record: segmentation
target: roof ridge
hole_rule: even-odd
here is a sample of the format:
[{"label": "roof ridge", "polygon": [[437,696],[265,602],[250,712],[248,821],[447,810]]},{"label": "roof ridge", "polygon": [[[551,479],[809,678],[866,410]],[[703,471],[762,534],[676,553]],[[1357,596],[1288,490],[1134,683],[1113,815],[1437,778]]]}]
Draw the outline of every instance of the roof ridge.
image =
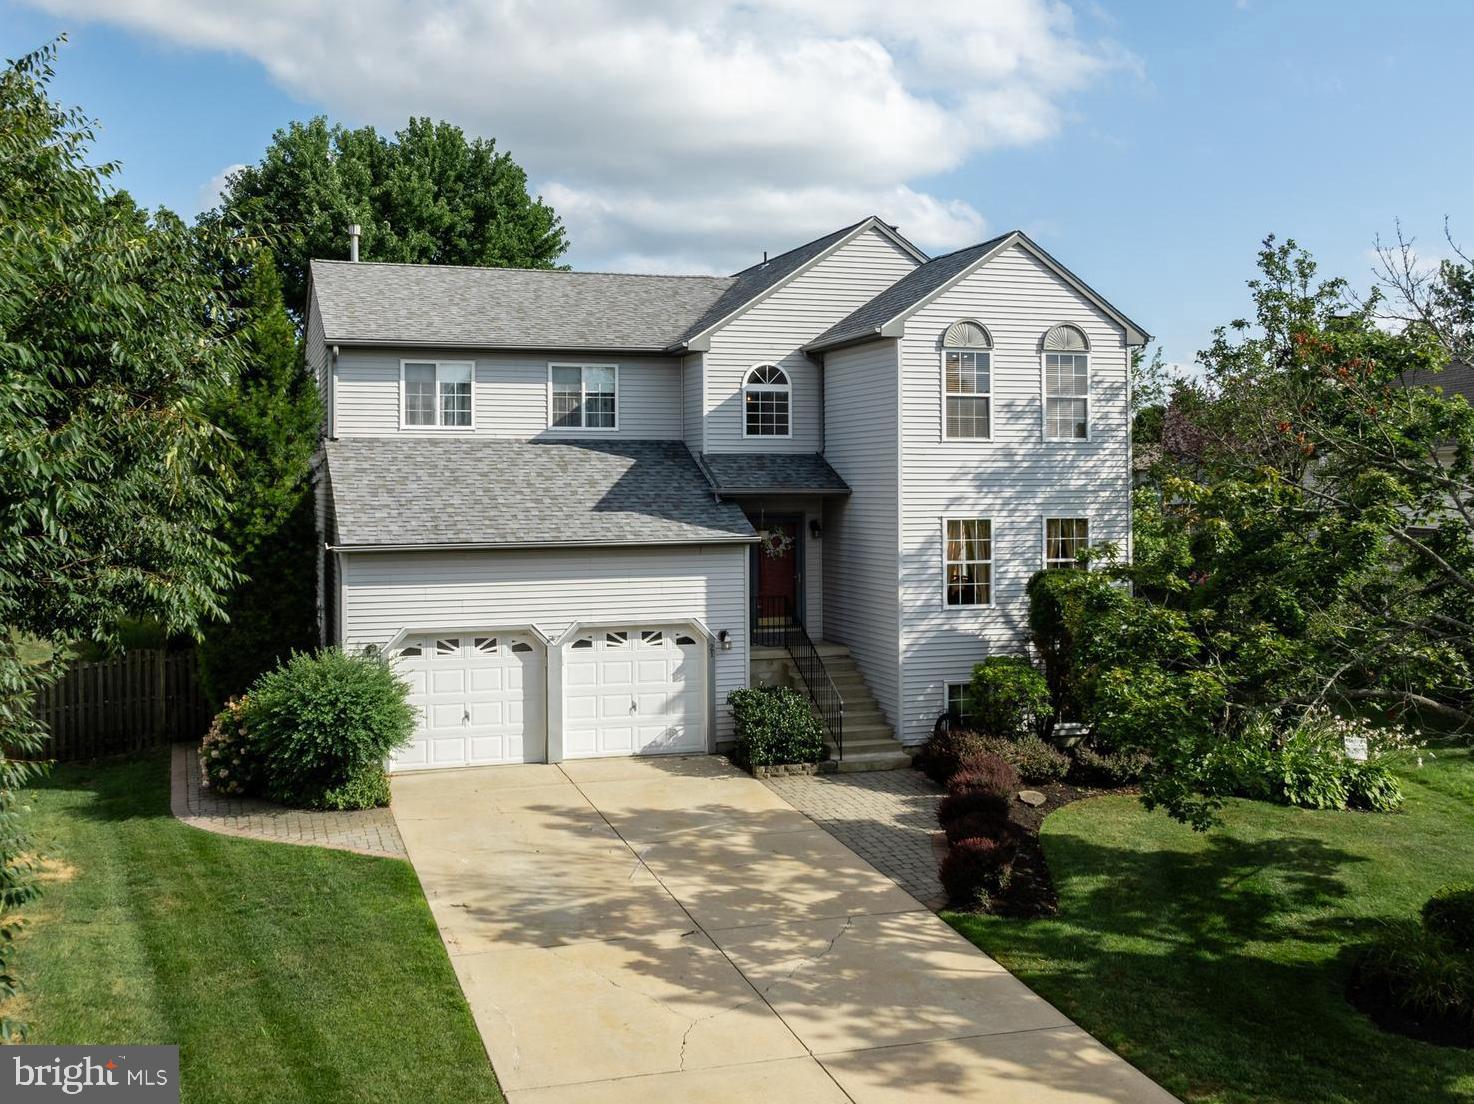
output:
[{"label": "roof ridge", "polygon": [[368,267],[397,267],[430,270],[450,270],[484,272],[520,272],[574,276],[625,276],[651,279],[732,281],[734,277],[729,275],[686,273],[646,273],[599,270],[583,270],[567,268],[533,268],[520,266],[470,265],[417,262],[357,261],[331,258],[310,258],[309,263],[359,268]]},{"label": "roof ridge", "polygon": [[856,222],[820,235],[799,244],[774,256],[748,266],[732,275],[728,278],[735,278],[754,270],[766,267],[781,259],[806,248],[824,239],[837,236],[853,230],[869,221],[883,221],[876,215],[868,215]]},{"label": "roof ridge", "polygon": [[972,250],[985,248],[995,245],[1006,238],[1015,234],[1023,235],[1023,231],[1018,229],[1012,229],[992,238],[961,247],[950,252],[931,257],[916,268],[918,269],[939,261],[947,259]]}]

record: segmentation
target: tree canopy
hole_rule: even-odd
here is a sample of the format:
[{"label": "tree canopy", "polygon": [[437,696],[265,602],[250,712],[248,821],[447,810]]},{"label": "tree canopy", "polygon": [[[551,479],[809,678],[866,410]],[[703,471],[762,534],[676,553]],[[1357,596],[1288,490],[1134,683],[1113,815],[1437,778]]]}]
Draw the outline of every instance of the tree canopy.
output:
[{"label": "tree canopy", "polygon": [[231,175],[218,208],[205,218],[268,239],[276,255],[287,309],[299,320],[305,308],[308,268],[311,258],[347,258],[349,224],[362,226],[360,258],[375,261],[541,268],[553,267],[568,247],[563,224],[551,207],[528,193],[526,172],[505,152],[498,153],[494,139],[468,139],[459,126],[416,117],[389,139],[369,127],[349,129],[318,117],[277,131],[262,160]]}]

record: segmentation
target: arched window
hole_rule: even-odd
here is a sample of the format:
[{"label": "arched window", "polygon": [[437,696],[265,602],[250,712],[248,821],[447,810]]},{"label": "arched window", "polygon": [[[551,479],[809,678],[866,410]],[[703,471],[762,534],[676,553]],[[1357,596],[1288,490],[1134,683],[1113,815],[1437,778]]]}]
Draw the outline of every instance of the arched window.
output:
[{"label": "arched window", "polygon": [[788,375],[776,365],[762,364],[753,368],[746,377],[743,389],[744,415],[744,436],[790,437],[791,433],[790,408],[791,387]]},{"label": "arched window", "polygon": [[1042,340],[1044,387],[1044,433],[1047,440],[1085,440],[1089,438],[1089,341],[1082,330],[1070,324],[1059,324],[1047,331]]},{"label": "arched window", "polygon": [[944,415],[943,436],[947,439],[989,439],[991,432],[991,335],[981,323],[970,319],[955,322],[947,328],[942,339],[942,366]]}]

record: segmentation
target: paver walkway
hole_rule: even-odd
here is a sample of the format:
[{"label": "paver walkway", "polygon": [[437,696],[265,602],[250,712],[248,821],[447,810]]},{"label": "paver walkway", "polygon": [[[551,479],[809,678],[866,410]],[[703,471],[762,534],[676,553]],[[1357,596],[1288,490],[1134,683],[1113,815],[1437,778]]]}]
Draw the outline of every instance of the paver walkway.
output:
[{"label": "paver walkway", "polygon": [[980,1100],[996,1104],[1165,1104],[1173,1099],[971,945],[913,897],[764,785],[715,758],[594,760],[397,776],[392,809],[500,1081],[512,1104],[661,1104],[665,1102],[820,1104]]},{"label": "paver walkway", "polygon": [[319,812],[291,809],[257,799],[218,796],[203,785],[197,746],[178,742],[173,748],[171,770],[171,808],[175,817],[189,825],[220,834],[351,851],[378,857],[407,858],[407,854],[392,814],[388,809],[334,812]]},{"label": "paver walkway", "polygon": [[765,780],[770,788],[920,900],[935,909],[947,903],[937,875],[939,857],[935,838],[941,834],[935,814],[943,792],[919,771],[902,769],[881,772],[778,777]]}]

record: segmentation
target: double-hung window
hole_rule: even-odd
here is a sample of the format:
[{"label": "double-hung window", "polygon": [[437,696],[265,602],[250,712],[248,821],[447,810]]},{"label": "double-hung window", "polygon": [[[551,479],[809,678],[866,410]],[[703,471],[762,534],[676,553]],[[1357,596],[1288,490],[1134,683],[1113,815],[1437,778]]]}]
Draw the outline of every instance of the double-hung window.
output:
[{"label": "double-hung window", "polygon": [[944,578],[945,602],[948,607],[991,605],[992,536],[990,520],[975,518],[949,518],[944,520]]},{"label": "double-hung window", "polygon": [[1045,522],[1045,567],[1049,569],[1073,568],[1079,566],[1078,557],[1089,545],[1089,523],[1087,518],[1048,518]]},{"label": "double-hung window", "polygon": [[956,724],[965,726],[970,719],[967,709],[966,694],[969,684],[965,682],[946,683],[946,713],[951,721]]},{"label": "double-hung window", "polygon": [[403,361],[402,366],[402,423],[404,427],[425,428],[473,428],[474,365],[470,362],[420,361]]},{"label": "double-hung window", "polygon": [[943,390],[943,434],[946,439],[988,439],[991,434],[991,337],[985,327],[976,321],[962,320],[951,325],[943,335],[942,350]]},{"label": "double-hung window", "polygon": [[552,428],[565,429],[612,430],[617,429],[617,368],[613,365],[552,364],[550,368],[550,402],[549,421]]},{"label": "double-hung window", "polygon": [[1051,440],[1085,440],[1089,438],[1089,345],[1083,331],[1072,325],[1062,324],[1054,327],[1046,334],[1043,343],[1044,408],[1045,438]]}]

